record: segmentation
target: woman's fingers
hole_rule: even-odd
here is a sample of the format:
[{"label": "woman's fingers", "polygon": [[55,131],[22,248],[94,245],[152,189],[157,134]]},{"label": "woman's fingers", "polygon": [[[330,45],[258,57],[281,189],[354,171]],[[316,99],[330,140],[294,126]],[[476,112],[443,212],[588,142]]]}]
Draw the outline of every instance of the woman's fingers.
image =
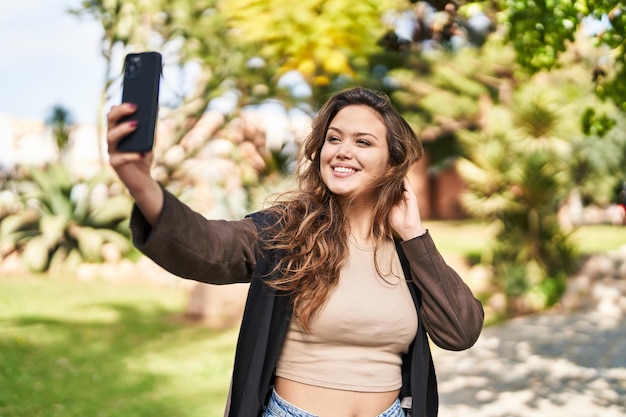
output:
[{"label": "woman's fingers", "polygon": [[129,121],[117,125],[113,127],[109,127],[107,134],[107,141],[110,152],[116,151],[116,146],[119,141],[135,130],[136,130],[137,126],[135,122]]},{"label": "woman's fingers", "polygon": [[123,103],[121,104],[112,106],[107,115],[107,119],[109,126],[116,125],[122,117],[130,115],[136,111],[136,105],[129,103]]},{"label": "woman's fingers", "polygon": [[116,127],[119,123],[120,119],[126,116],[130,115],[136,111],[136,106],[132,104],[128,103],[122,103],[124,104],[112,106],[107,114],[107,124],[109,129]]},{"label": "woman's fingers", "polygon": [[133,114],[136,110],[136,106],[129,103],[124,103],[117,106],[112,106],[107,115],[107,141],[110,154],[116,150],[117,142],[129,134],[137,128],[137,123],[134,121],[119,122],[124,117]]},{"label": "woman's fingers", "polygon": [[405,176],[403,180],[405,188],[405,192],[406,190],[411,196],[415,196],[415,192],[412,185],[409,177],[407,176]]}]

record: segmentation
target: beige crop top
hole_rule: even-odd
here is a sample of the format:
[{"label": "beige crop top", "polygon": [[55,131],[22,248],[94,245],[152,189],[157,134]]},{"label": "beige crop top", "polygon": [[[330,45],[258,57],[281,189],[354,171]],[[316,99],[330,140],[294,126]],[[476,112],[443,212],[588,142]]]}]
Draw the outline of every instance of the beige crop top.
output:
[{"label": "beige crop top", "polygon": [[326,388],[365,392],[384,392],[398,389],[402,386],[401,369],[401,355],[406,352],[416,335],[418,322],[416,310],[409,291],[394,244],[390,242],[378,251],[379,267],[383,276],[378,275],[375,267],[372,248],[360,248],[351,238],[349,259],[341,271],[338,284],[325,304],[311,322],[311,333],[304,333],[293,317],[277,364],[276,375],[294,381]]}]

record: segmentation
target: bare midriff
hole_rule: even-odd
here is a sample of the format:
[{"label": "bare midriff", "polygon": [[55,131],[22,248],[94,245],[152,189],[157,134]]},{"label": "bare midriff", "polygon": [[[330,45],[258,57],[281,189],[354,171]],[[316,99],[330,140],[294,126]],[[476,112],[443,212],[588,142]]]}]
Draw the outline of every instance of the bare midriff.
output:
[{"label": "bare midriff", "polygon": [[398,397],[399,390],[383,392],[361,392],[332,389],[300,383],[284,378],[276,377],[275,388],[278,395],[286,401],[307,412],[322,417],[375,417],[388,409]]}]

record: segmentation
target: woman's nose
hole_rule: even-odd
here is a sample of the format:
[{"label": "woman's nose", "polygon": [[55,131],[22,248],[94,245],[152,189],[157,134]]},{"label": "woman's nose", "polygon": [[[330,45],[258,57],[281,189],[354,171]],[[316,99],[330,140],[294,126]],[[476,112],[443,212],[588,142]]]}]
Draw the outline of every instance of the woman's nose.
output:
[{"label": "woman's nose", "polygon": [[337,154],[337,158],[342,159],[350,159],[352,156],[352,152],[350,144],[344,143],[343,143],[338,150]]}]

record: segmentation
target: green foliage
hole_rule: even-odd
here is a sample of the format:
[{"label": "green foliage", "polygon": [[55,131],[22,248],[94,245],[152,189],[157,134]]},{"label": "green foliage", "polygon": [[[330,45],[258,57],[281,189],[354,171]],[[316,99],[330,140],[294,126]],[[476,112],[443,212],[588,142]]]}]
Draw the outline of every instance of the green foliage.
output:
[{"label": "green foliage", "polygon": [[84,183],[76,184],[67,169],[63,165],[57,164],[43,168],[30,168],[27,180],[22,183],[19,193],[24,205],[24,210],[6,217],[0,223],[0,255],[5,256],[10,253],[17,251],[28,268],[34,271],[44,271],[64,264],[71,267],[80,261],[91,262],[102,262],[102,248],[105,243],[114,244],[121,254],[127,254],[131,249],[127,221],[131,205],[129,198],[122,195],[97,197],[96,190],[102,191],[102,187],[106,188],[107,174],[97,176]]},{"label": "green foliage", "polygon": [[[383,80],[389,85],[388,90],[395,104],[412,125],[416,131],[420,132],[427,148],[438,146],[439,141],[461,129],[474,129],[478,127],[481,114],[481,101],[486,100],[498,99],[501,85],[507,83],[508,74],[502,72],[502,65],[507,63],[506,48],[495,40],[479,50],[468,48],[454,53],[446,51],[437,51],[426,54],[418,50],[404,53],[404,61],[396,68],[392,68]],[[455,146],[447,146],[441,153],[433,149],[435,154],[442,153],[444,158],[454,157]],[[501,50],[499,54],[492,54],[493,48]],[[437,165],[442,161],[438,159],[432,162]]]},{"label": "green foliage", "polygon": [[588,1],[591,5],[590,10],[593,16],[599,19],[607,15],[610,25],[607,29],[597,34],[597,43],[599,47],[607,47],[612,52],[605,57],[608,64],[598,67],[597,78],[596,92],[600,98],[611,100],[616,103],[621,110],[626,112],[626,5],[622,2],[617,3],[613,0],[598,0],[594,2]]},{"label": "green foliage", "polygon": [[517,60],[522,66],[534,72],[544,69],[551,69],[557,65],[559,55],[566,50],[567,42],[574,40],[574,35],[577,28],[579,11],[575,2],[568,0],[505,0],[503,9],[507,12],[508,36],[518,53]]},{"label": "green foliage", "polygon": [[496,134],[489,136],[484,134],[467,131],[460,131],[459,136],[461,145],[467,153],[468,157],[458,159],[457,168],[460,174],[466,181],[466,192],[461,196],[461,200],[466,208],[474,217],[491,221],[497,220],[502,212],[509,210],[514,200],[513,191],[509,177],[511,155],[510,151],[511,145],[509,137],[503,134]]},{"label": "green foliage", "polygon": [[354,76],[360,62],[366,62],[367,55],[378,50],[377,41],[382,35],[385,29],[381,18],[384,12],[397,2],[392,0],[378,1],[367,0],[356,3],[348,0],[340,0],[331,2],[316,0],[304,0],[294,7],[292,2],[285,0],[266,2],[251,0],[232,0],[224,3],[226,12],[244,40],[258,46],[258,54],[269,61],[280,62],[279,75],[291,70],[298,70],[312,86],[326,86],[339,76]]},{"label": "green foliage", "polygon": [[523,104],[521,108],[517,110],[516,124],[522,129],[525,134],[534,139],[547,138],[553,137],[558,120],[558,115],[553,109],[547,106],[545,102],[535,100],[531,102]]},{"label": "green foliage", "polygon": [[614,197],[614,188],[624,177],[624,166],[626,166],[626,117],[614,111],[608,118],[611,129],[607,131],[604,127],[591,127],[589,135],[579,135],[572,137],[571,141],[573,148],[569,166],[570,171],[575,183],[579,189],[584,203],[605,206],[611,203]]},{"label": "green foliage", "polygon": [[[557,215],[559,205],[571,187],[571,179],[567,166],[566,157],[570,151],[569,145],[558,137],[559,118],[548,104],[539,100],[534,100],[518,108],[510,117],[500,117],[507,109],[501,109],[493,114],[487,129],[483,132],[460,132],[459,137],[468,157],[460,160],[458,167],[460,173],[467,183],[467,189],[461,200],[467,210],[479,219],[491,223],[496,231],[491,250],[483,255],[483,262],[494,265],[503,293],[509,298],[509,314],[540,310],[555,303],[565,291],[565,278],[576,266],[577,255],[574,242],[569,234],[561,229]],[[511,123],[502,122],[509,119]]]},{"label": "green foliage", "polygon": [[124,0],[85,0],[80,2],[80,6],[69,10],[70,13],[80,16],[87,14],[100,21],[104,29],[103,42],[108,43],[102,52],[110,51],[110,47],[119,42],[126,44],[130,42],[139,28],[133,24],[136,17],[137,9],[137,2]]},{"label": "green foliage", "polygon": [[581,116],[581,124],[584,135],[592,136],[603,137],[616,125],[616,121],[605,114],[598,114],[596,109],[590,107],[585,110]]},{"label": "green foliage", "polygon": [[543,70],[550,70],[560,65],[560,59],[570,43],[574,42],[577,30],[600,25],[601,29],[593,33],[596,53],[603,55],[593,72],[593,78],[596,83],[595,90],[599,98],[613,101],[622,111],[626,110],[626,8],[623,2],[611,0],[501,0],[502,17],[501,22],[508,30],[507,36],[517,53],[517,62],[525,69],[533,73]]},{"label": "green foliage", "polygon": [[518,154],[518,158],[510,172],[511,185],[514,199],[510,203],[506,210],[500,213],[501,229],[496,239],[498,243],[494,252],[494,263],[515,262],[519,264],[536,263],[540,271],[551,276],[563,271],[569,273],[574,265],[572,254],[573,250],[566,233],[561,230],[557,217],[558,205],[567,191],[567,176],[561,174],[561,165],[553,162],[554,154],[543,151],[531,151],[522,155]]}]

